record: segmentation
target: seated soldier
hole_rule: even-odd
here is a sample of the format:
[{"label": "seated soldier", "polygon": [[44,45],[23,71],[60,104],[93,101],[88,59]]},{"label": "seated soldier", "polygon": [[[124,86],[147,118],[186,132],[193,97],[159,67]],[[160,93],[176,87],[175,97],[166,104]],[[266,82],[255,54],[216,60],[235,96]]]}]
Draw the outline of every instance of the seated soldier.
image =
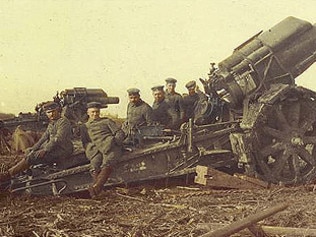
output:
[{"label": "seated soldier", "polygon": [[156,86],[152,88],[154,98],[154,102],[152,107],[153,109],[153,120],[158,123],[163,125],[167,128],[174,129],[176,129],[178,124],[178,117],[176,112],[165,100],[165,93],[163,89],[164,86]]},{"label": "seated soldier", "polygon": [[198,112],[199,104],[207,100],[207,98],[205,94],[199,90],[196,89],[197,86],[195,81],[190,81],[185,85],[188,91],[188,95],[187,95],[183,98],[183,102],[185,110],[185,117],[187,122],[189,119],[193,119],[194,120]]},{"label": "seated soldier", "polygon": [[50,121],[46,130],[39,140],[35,145],[28,149],[28,152],[26,152],[26,157],[14,166],[8,170],[0,174],[0,182],[8,180],[17,174],[27,169],[32,165],[43,164],[51,164],[57,161],[57,159],[64,158],[71,155],[73,150],[72,137],[72,132],[71,125],[68,119],[64,117],[61,117],[61,108],[57,103],[53,102],[49,102],[43,105],[43,109],[47,116]]},{"label": "seated soldier", "polygon": [[146,126],[151,124],[153,123],[152,112],[152,108],[145,102],[140,98],[140,90],[136,88],[131,88],[127,90],[129,98],[129,102],[127,108],[127,116],[126,120],[122,126],[123,131],[124,131],[127,136],[128,137],[124,140],[124,144],[131,145],[136,145],[138,142],[136,136],[137,129],[142,126]]},{"label": "seated soldier", "polygon": [[87,104],[87,113],[89,118],[87,122],[82,126],[81,131],[81,137],[83,145],[85,149],[86,156],[90,161],[91,168],[90,169],[90,173],[93,179],[93,185],[89,189],[89,193],[92,198],[98,195],[102,190],[105,183],[109,177],[111,173],[113,168],[116,164],[117,160],[120,156],[122,151],[122,147],[121,145],[125,135],[123,131],[118,127],[114,121],[106,117],[102,118],[100,116],[100,112],[101,104],[97,102],[91,102]]},{"label": "seated soldier", "polygon": [[164,81],[166,81],[165,100],[171,107],[176,112],[177,116],[177,122],[178,120],[177,128],[179,128],[182,122],[183,124],[184,120],[184,112],[183,99],[181,95],[175,91],[176,85],[177,80],[173,78],[168,78]]}]

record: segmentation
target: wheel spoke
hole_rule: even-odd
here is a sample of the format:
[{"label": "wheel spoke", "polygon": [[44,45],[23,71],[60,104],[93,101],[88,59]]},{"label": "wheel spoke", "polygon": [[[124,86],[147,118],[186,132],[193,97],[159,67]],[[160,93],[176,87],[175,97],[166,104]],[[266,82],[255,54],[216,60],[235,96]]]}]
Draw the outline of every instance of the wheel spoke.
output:
[{"label": "wheel spoke", "polygon": [[288,116],[290,122],[289,123],[291,127],[293,127],[297,128],[299,126],[300,114],[300,109],[301,107],[299,102],[298,101],[296,102],[291,105],[290,112]]},{"label": "wheel spoke", "polygon": [[286,118],[285,117],[284,113],[279,109],[276,108],[275,110],[277,118],[279,122],[278,124],[279,124],[282,129],[282,130],[286,130],[289,129],[290,126],[289,125]]},{"label": "wheel spoke", "polygon": [[271,171],[267,164],[268,163],[266,163],[261,159],[260,159],[256,162],[258,162],[263,172],[266,177],[267,178],[273,180],[271,179],[272,175]]},{"label": "wheel spoke", "polygon": [[266,156],[272,155],[282,150],[283,148],[283,147],[282,143],[278,143],[280,142],[274,144],[270,144],[262,149],[261,148],[260,154],[264,157],[268,157]]},{"label": "wheel spoke", "polygon": [[316,114],[315,109],[311,109],[313,108],[313,105],[309,103],[308,102],[305,106],[304,110],[301,111],[307,112],[305,114],[301,116],[301,120],[299,124],[299,128],[304,132],[312,128],[313,130],[313,125],[316,121]]},{"label": "wheel spoke", "polygon": [[303,139],[304,144],[316,144],[316,136],[305,136]]},{"label": "wheel spoke", "polygon": [[275,163],[272,169],[272,173],[275,177],[279,177],[281,172],[282,172],[284,167],[287,162],[290,155],[289,154],[284,152],[280,157],[276,159]]},{"label": "wheel spoke", "polygon": [[297,154],[293,154],[288,160],[289,169],[290,173],[295,175],[294,179],[295,181],[295,183],[299,180],[301,175],[300,174],[300,168],[298,163],[299,159],[298,155]]},{"label": "wheel spoke", "polygon": [[301,148],[296,148],[298,154],[301,158],[303,160],[310,165],[314,166],[315,165],[315,161],[311,154],[306,150],[305,149],[300,147]]},{"label": "wheel spoke", "polygon": [[267,126],[264,126],[263,129],[264,133],[280,140],[283,140],[284,138],[284,136],[281,131],[278,130]]}]

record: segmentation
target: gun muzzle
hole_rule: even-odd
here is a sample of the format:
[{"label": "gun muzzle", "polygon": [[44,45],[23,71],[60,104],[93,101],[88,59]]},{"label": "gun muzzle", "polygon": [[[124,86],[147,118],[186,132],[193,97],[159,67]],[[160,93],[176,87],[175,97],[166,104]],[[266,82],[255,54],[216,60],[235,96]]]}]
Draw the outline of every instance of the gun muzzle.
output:
[{"label": "gun muzzle", "polygon": [[108,104],[118,104],[119,102],[119,97],[110,97],[102,90],[104,89],[90,89],[78,87],[77,87],[73,89],[68,89],[63,92],[62,93],[63,100],[66,104],[71,105],[77,103],[86,104],[90,102],[98,102],[100,103],[102,108],[106,108]]},{"label": "gun muzzle", "polygon": [[87,99],[87,103],[92,102],[99,102],[101,104],[101,108],[106,108],[108,104],[118,104],[119,102],[119,97],[88,97]]}]

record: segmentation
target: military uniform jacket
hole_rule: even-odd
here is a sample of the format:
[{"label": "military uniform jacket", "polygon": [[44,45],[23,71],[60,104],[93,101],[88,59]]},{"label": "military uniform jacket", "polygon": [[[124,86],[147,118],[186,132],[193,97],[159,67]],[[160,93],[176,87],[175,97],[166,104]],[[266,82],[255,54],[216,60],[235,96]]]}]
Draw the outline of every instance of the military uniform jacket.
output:
[{"label": "military uniform jacket", "polygon": [[175,128],[175,125],[176,127],[178,121],[178,117],[176,113],[170,105],[164,100],[160,102],[154,102],[152,107],[153,109],[153,115],[154,121],[159,123],[167,127],[168,128]]},{"label": "military uniform jacket", "polygon": [[178,119],[183,120],[184,118],[184,107],[183,100],[182,96],[178,93],[177,92],[173,93],[168,93],[170,92],[165,91],[165,101],[173,108],[176,113],[178,117]]},{"label": "military uniform jacket", "polygon": [[99,152],[105,155],[115,146],[121,145],[125,135],[124,133],[117,125],[114,121],[108,118],[102,118],[94,120],[90,120],[84,124],[81,128],[81,137],[87,158],[90,159],[95,156]]},{"label": "military uniform jacket", "polygon": [[70,121],[66,118],[62,117],[58,119],[50,122],[46,130],[40,139],[31,149],[35,151],[40,149],[44,149],[45,151],[49,152],[53,150],[60,150],[61,153],[70,154],[71,154],[73,150],[72,137],[72,130]]},{"label": "military uniform jacket", "polygon": [[127,125],[129,129],[132,129],[139,126],[144,125],[152,124],[153,120],[152,109],[146,102],[142,101],[141,100],[138,104],[130,103],[128,104],[127,111]]},{"label": "military uniform jacket", "polygon": [[188,95],[184,97],[185,114],[186,119],[194,118],[194,111],[196,104],[199,99],[198,93],[197,95],[196,93],[192,95]]},{"label": "military uniform jacket", "polygon": [[203,93],[199,91],[199,92],[196,93],[192,95],[189,95],[185,96],[183,100],[185,109],[185,116],[187,120],[190,118],[194,118],[195,116],[195,110],[199,103],[208,99],[207,98]]}]

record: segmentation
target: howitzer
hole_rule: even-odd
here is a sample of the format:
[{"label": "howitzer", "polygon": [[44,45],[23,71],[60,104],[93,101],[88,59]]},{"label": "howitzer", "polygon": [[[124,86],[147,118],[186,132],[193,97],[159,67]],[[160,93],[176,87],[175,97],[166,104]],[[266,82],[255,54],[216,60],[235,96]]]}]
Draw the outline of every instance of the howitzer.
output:
[{"label": "howitzer", "polygon": [[294,79],[302,73],[316,61],[316,26],[308,22],[292,17],[288,17],[267,31],[259,33],[235,49],[232,55],[218,64],[218,70],[211,70],[210,77],[212,85],[223,99],[229,103],[231,108],[241,108],[245,98],[250,99],[255,99],[271,88],[271,85],[280,83],[291,85],[295,84]]},{"label": "howitzer", "polygon": [[119,104],[119,97],[110,97],[101,89],[89,89],[81,87],[77,87],[73,89],[67,89],[55,97],[55,101],[61,104],[65,111],[65,116],[68,118],[77,122],[80,121],[84,121],[87,119],[86,114],[86,109],[87,103],[92,102],[98,102],[101,104],[101,108],[106,108],[110,104]]},{"label": "howitzer", "polygon": [[209,91],[216,91],[217,95],[228,103],[232,115],[241,119],[241,127],[244,132],[231,134],[232,149],[239,158],[240,164],[244,166],[249,174],[256,175],[269,182],[290,184],[305,183],[314,179],[316,172],[316,93],[308,89],[295,85],[295,79],[316,61],[316,26],[303,20],[292,17],[288,17],[267,31],[259,33],[235,49],[232,55],[219,63],[217,69],[211,68],[206,88]]},{"label": "howitzer", "polygon": [[119,98],[117,97],[110,97],[101,89],[89,89],[81,87],[77,87],[73,89],[65,89],[67,90],[61,92],[60,94],[62,103],[64,105],[74,106],[76,104],[81,103],[81,104],[86,106],[87,103],[92,102],[98,102],[100,103],[102,108],[106,108],[108,104],[118,104],[119,102]]},{"label": "howitzer", "polygon": [[[231,173],[243,170],[246,174],[256,176],[270,183],[295,184],[307,183],[316,179],[316,93],[308,89],[296,86],[294,80],[299,75],[315,61],[316,40],[316,31],[314,26],[307,22],[293,17],[289,17],[266,32],[261,32],[237,48],[231,56],[221,62],[218,68],[212,66],[208,80],[204,82],[205,92],[211,97],[212,93],[216,93],[215,98],[221,98],[228,103],[229,116],[213,120],[213,123],[198,125],[191,122],[182,124],[179,134],[175,134],[173,138],[163,137],[161,141],[152,138],[151,133],[147,134],[149,143],[144,142],[142,146],[125,149],[108,181],[106,186],[133,183],[182,175],[194,172],[197,165],[207,166]],[[33,194],[53,194],[57,195],[78,193],[87,190],[93,179],[89,175],[89,164],[83,152],[56,163],[56,167],[51,170],[38,167],[33,169],[32,177],[20,177],[9,183],[0,184],[0,188],[10,189],[14,192],[21,192],[26,191]],[[97,100],[99,96],[107,98],[101,91],[90,91],[83,88],[64,91],[58,98],[63,105],[72,109],[78,109],[78,116],[75,121],[81,120],[87,101]],[[78,159],[79,155],[86,159]]]}]

